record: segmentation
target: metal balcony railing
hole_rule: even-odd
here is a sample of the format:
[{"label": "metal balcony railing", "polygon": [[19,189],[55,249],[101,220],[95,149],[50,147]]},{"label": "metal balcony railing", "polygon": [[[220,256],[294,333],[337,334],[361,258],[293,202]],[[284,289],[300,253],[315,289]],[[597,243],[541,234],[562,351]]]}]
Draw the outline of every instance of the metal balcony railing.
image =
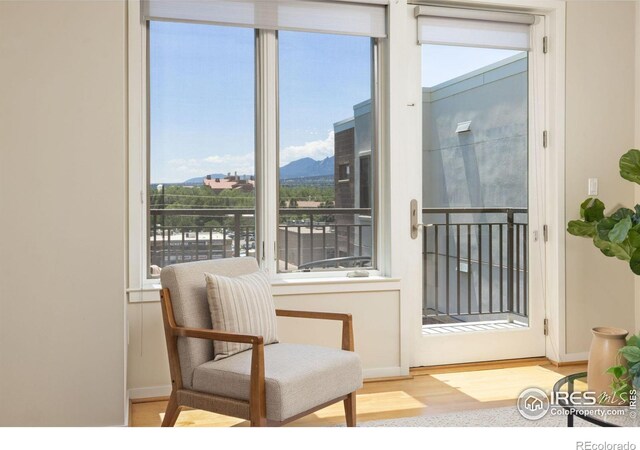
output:
[{"label": "metal balcony railing", "polygon": [[[150,265],[161,267],[171,264],[190,261],[224,258],[235,256],[249,256],[255,254],[255,226],[254,209],[220,209],[151,209],[149,217],[149,257]],[[183,224],[184,219],[191,222],[199,222],[203,224]]]},{"label": "metal balcony railing", "polygon": [[[363,208],[279,208],[278,256],[281,271],[308,270],[320,268],[351,267],[369,267],[371,263],[371,223],[365,223],[372,210]],[[149,216],[149,265],[160,267],[181,262],[242,256],[256,256],[255,209],[204,208],[200,209],[151,209]]]},{"label": "metal balcony railing", "polygon": [[321,269],[347,267],[371,267],[372,226],[370,222],[371,208],[280,208],[279,215],[278,257],[281,263],[280,269],[284,271]]},{"label": "metal balcony railing", "polygon": [[517,316],[523,318],[528,317],[528,241],[527,209],[517,208],[423,208],[423,222],[428,225],[424,228],[423,251],[423,323],[428,324],[478,320],[492,316],[496,319]]}]

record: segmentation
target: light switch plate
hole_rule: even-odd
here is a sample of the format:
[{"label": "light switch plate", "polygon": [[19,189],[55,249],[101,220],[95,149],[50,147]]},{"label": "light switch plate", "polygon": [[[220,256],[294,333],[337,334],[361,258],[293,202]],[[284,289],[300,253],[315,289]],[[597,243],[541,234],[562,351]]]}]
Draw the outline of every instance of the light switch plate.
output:
[{"label": "light switch plate", "polygon": [[596,178],[589,178],[588,181],[588,195],[590,196],[594,195],[592,196],[598,195],[598,179]]}]

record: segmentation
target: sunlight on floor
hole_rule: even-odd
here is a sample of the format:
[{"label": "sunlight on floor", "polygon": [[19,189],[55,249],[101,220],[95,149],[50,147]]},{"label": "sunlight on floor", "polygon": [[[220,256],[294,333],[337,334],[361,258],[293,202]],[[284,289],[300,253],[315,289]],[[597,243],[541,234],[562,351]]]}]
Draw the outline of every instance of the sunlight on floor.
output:
[{"label": "sunlight on floor", "polygon": [[[216,426],[225,427],[234,426],[247,421],[240,419],[200,410],[187,410],[183,409],[180,414],[176,423],[176,427],[209,427]],[[158,414],[163,421],[165,413]]]},{"label": "sunlight on floor", "polygon": [[[357,394],[357,401],[358,414],[364,415],[370,413],[398,412],[402,411],[419,410],[426,408],[426,405],[403,391],[391,391],[387,392],[364,394]],[[248,421],[200,410],[190,410],[186,409],[181,411],[176,426],[202,427],[207,426],[220,426],[225,427],[238,425],[239,424],[248,425]],[[344,415],[344,409],[343,402],[339,402],[312,414],[319,419],[338,418],[342,422]],[[159,413],[160,421],[164,418],[164,413]]]},{"label": "sunlight on floor", "polygon": [[[423,409],[426,405],[403,391],[392,391],[388,392],[365,394],[357,394],[357,406],[358,414],[362,414],[398,411],[406,410]],[[335,417],[344,417],[344,408],[342,402],[339,402],[315,413],[316,417],[320,418]]]},{"label": "sunlight on floor", "polygon": [[444,383],[481,402],[516,399],[523,390],[530,387],[537,387],[547,392],[551,390],[556,381],[563,377],[561,374],[538,366],[522,367],[441,374],[435,374],[431,376]]}]

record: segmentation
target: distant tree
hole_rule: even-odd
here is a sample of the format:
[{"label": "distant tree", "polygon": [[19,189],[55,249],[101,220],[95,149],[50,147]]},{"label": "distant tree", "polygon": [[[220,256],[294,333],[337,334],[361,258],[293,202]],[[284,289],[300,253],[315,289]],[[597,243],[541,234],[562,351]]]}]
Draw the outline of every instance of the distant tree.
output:
[{"label": "distant tree", "polygon": [[[174,209],[235,209],[254,208],[256,203],[255,191],[227,190],[217,192],[205,185],[197,186],[170,185],[166,183],[160,191],[154,186],[150,186],[149,193],[149,202],[151,210]],[[297,207],[299,199],[306,199],[319,202],[322,207],[333,207],[335,203],[335,192],[333,186],[296,185],[298,186],[281,186],[279,193],[280,198],[279,203],[280,208],[291,207]],[[174,227],[186,231],[191,227],[233,227],[234,217],[215,217],[204,215],[199,216],[191,215],[168,215],[164,216],[152,214],[150,225],[151,229],[155,222],[170,228]],[[282,221],[293,220],[304,220],[307,216],[303,214],[282,216]],[[241,218],[243,225],[250,226],[255,222],[252,217]],[[326,218],[331,221],[331,215]]]}]

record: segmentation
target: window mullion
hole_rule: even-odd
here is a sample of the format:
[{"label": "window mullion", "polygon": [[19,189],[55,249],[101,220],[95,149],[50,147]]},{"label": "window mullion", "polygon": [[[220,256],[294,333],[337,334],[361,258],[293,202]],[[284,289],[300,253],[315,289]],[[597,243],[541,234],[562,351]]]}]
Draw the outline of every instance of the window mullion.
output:
[{"label": "window mullion", "polygon": [[277,35],[275,30],[256,30],[256,143],[257,205],[257,229],[259,262],[262,268],[267,270],[272,274],[276,273],[276,259],[275,246],[277,230],[277,212],[278,208],[277,183],[277,147],[278,143],[277,134],[278,107],[277,88]]}]

